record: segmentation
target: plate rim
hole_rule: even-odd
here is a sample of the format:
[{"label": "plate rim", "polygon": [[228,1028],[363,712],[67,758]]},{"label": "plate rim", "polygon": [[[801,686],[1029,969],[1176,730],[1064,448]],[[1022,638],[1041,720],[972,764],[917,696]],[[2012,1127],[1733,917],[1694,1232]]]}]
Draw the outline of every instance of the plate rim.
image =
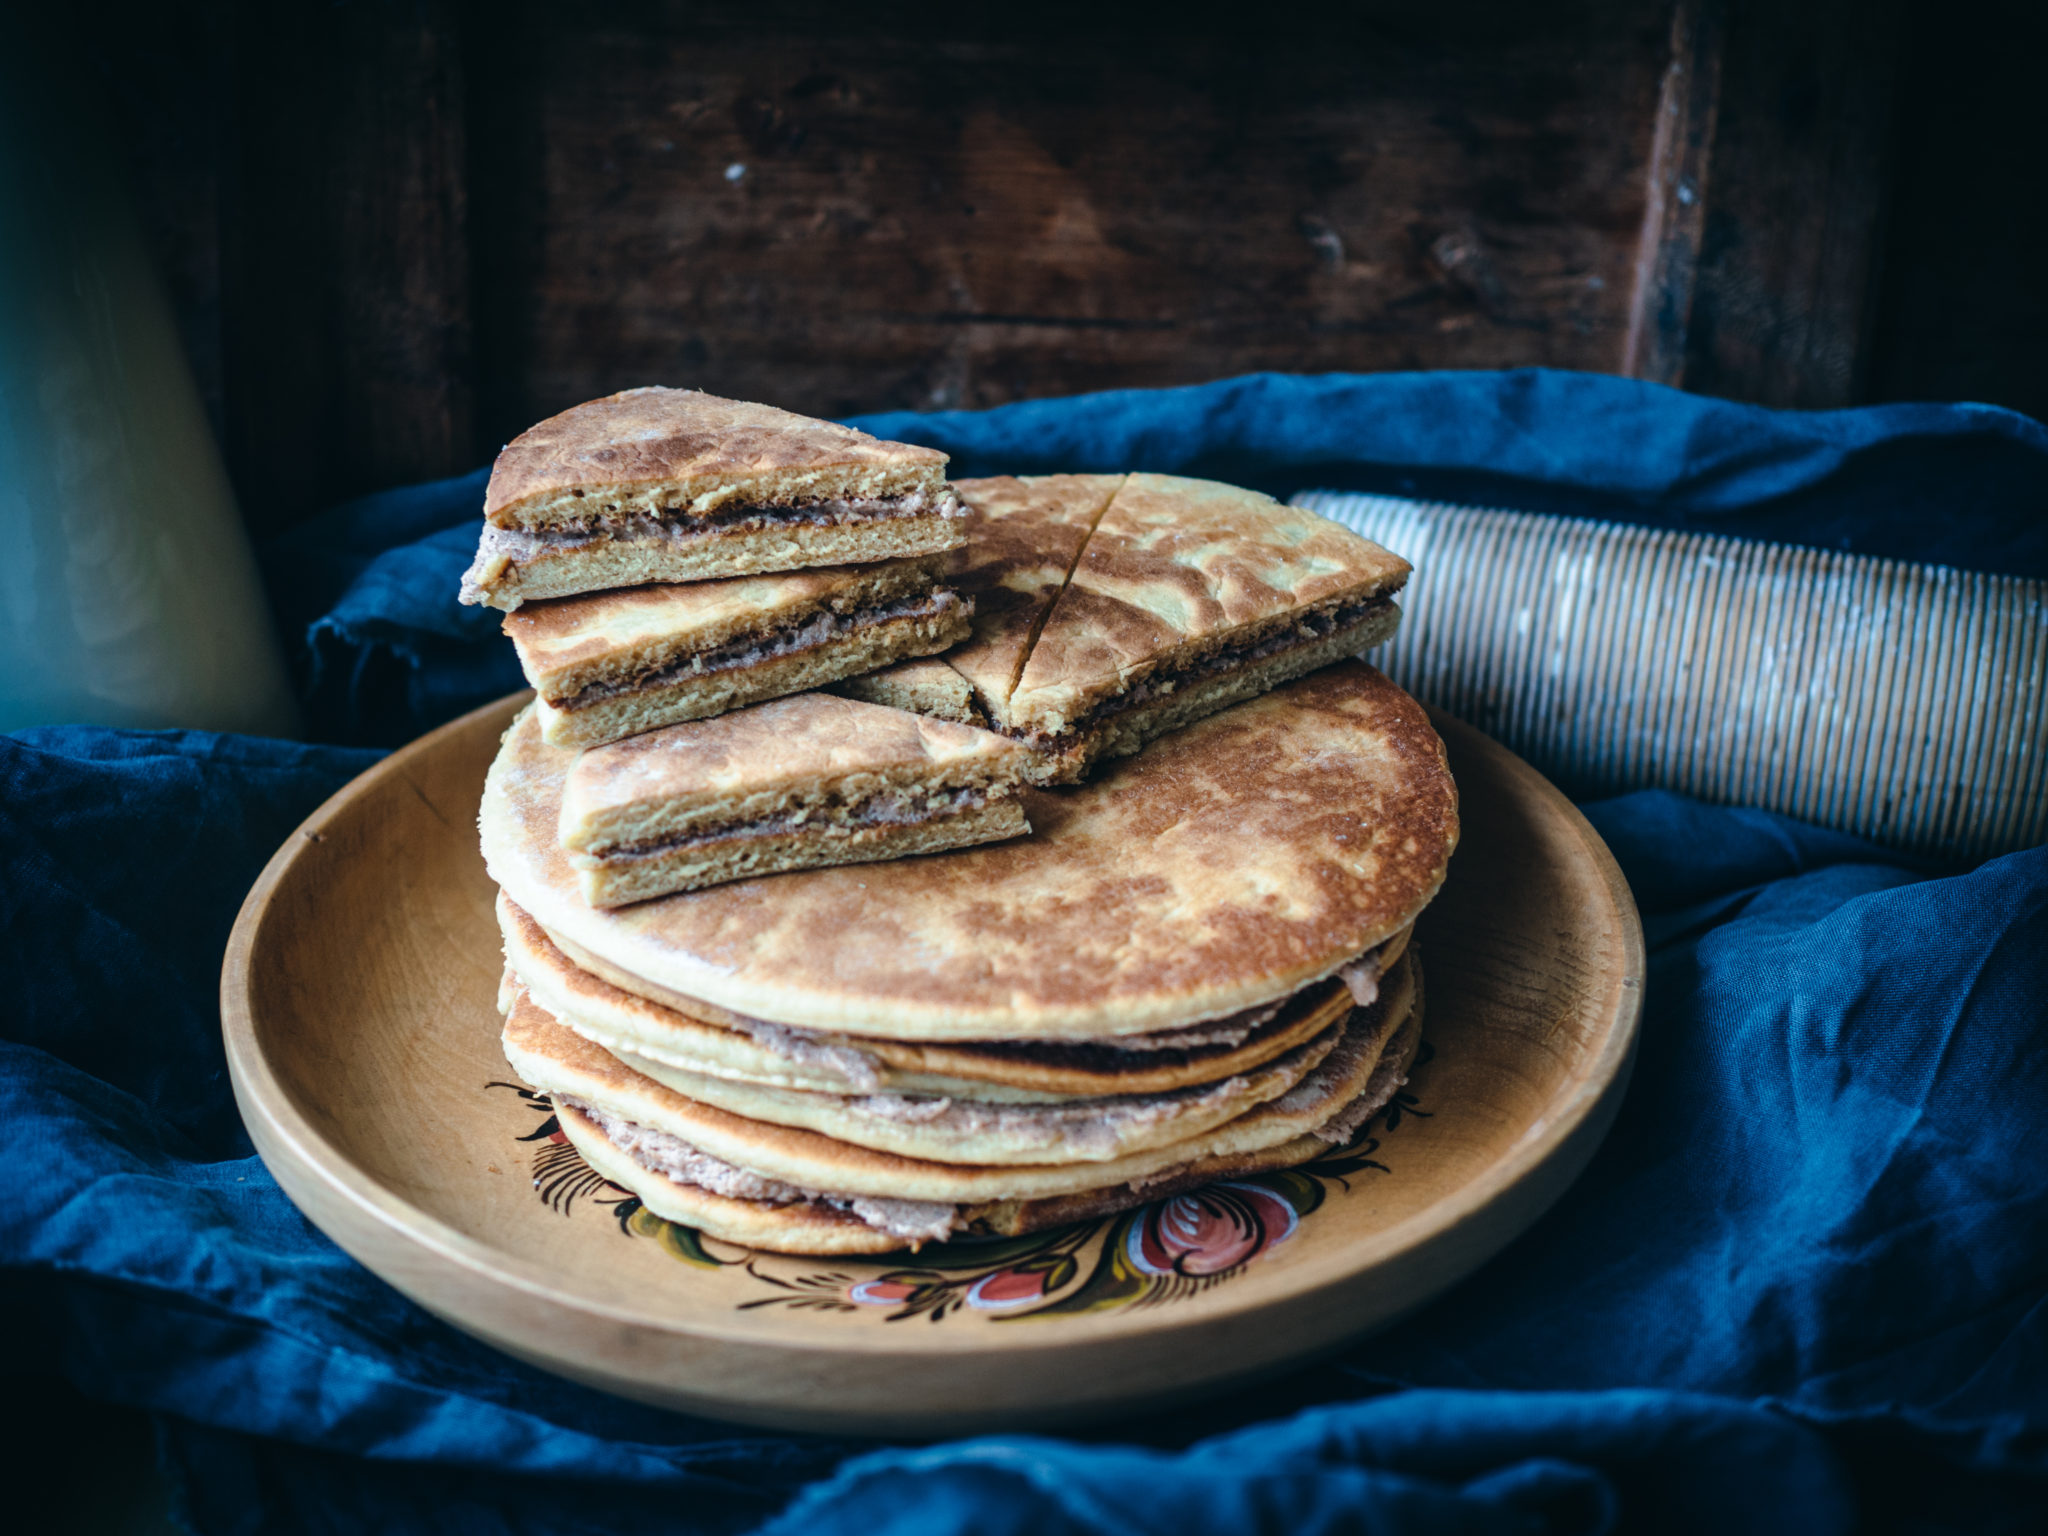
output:
[{"label": "plate rim", "polygon": [[285,837],[243,899],[224,952],[220,988],[223,1041],[238,1109],[268,1170],[308,1219],[367,1269],[437,1315],[448,1316],[308,1211],[298,1192],[302,1178],[432,1261],[454,1264],[471,1281],[517,1290],[526,1300],[609,1325],[751,1349],[793,1348],[837,1357],[949,1358],[1043,1356],[1102,1336],[1151,1340],[1177,1332],[1228,1326],[1243,1315],[1270,1307],[1304,1305],[1360,1273],[1393,1263],[1465,1225],[1538,1174],[1607,1109],[1580,1163],[1530,1218],[1486,1254],[1481,1264],[1540,1218],[1598,1150],[1630,1077],[1643,1008],[1646,950],[1638,907],[1612,852],[1577,807],[1540,772],[1499,742],[1443,711],[1428,709],[1435,730],[1529,781],[1564,817],[1589,854],[1621,922],[1622,965],[1600,1049],[1560,1102],[1522,1131],[1508,1153],[1458,1190],[1369,1237],[1375,1256],[1360,1263],[1355,1240],[1292,1265],[1287,1295],[1231,1287],[1213,1288],[1187,1307],[1067,1317],[1059,1330],[981,1330],[941,1337],[935,1329],[902,1334],[858,1327],[777,1341],[770,1308],[763,1315],[706,1313],[684,1316],[565,1290],[546,1266],[472,1236],[381,1183],[305,1116],[268,1058],[256,1018],[254,961],[272,898],[322,828],[380,783],[492,716],[509,722],[533,692],[520,690],[477,707],[398,748],[339,787]]}]

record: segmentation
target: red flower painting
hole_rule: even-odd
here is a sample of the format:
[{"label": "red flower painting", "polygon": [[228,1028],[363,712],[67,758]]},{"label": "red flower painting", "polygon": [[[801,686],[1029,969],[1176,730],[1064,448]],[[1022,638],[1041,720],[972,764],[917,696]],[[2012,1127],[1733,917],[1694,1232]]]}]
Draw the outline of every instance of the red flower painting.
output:
[{"label": "red flower painting", "polygon": [[1125,1235],[1125,1254],[1132,1268],[1145,1275],[1213,1276],[1234,1270],[1292,1236],[1301,1220],[1294,1205],[1274,1190],[1249,1183],[1229,1182],[1217,1184],[1146,1207]]},{"label": "red flower painting", "polygon": [[[520,1140],[539,1143],[534,1160],[535,1191],[563,1215],[585,1196],[611,1209],[623,1232],[656,1240],[676,1258],[703,1268],[741,1268],[771,1293],[738,1303],[740,1308],[784,1307],[853,1313],[874,1311],[891,1323],[976,1312],[1028,1327],[1036,1320],[1156,1305],[1196,1294],[1237,1275],[1291,1238],[1335,1187],[1348,1188],[1351,1176],[1392,1171],[1376,1157],[1381,1141],[1363,1134],[1304,1165],[1209,1185],[1114,1216],[1016,1237],[959,1238],[904,1257],[909,1266],[785,1275],[760,1266],[761,1255],[707,1240],[692,1228],[661,1219],[589,1168],[562,1135],[546,1098],[506,1082],[546,1119]],[[1425,1115],[1406,1091],[1386,1108],[1384,1127],[1391,1131],[1405,1115]]]}]

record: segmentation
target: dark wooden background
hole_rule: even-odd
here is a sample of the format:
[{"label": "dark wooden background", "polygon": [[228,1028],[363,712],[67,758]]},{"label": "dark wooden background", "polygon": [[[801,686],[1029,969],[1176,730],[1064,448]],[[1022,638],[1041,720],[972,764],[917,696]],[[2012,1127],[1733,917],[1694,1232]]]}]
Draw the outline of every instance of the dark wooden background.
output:
[{"label": "dark wooden background", "polygon": [[1264,367],[1300,371],[1549,365],[1627,373],[1739,399],[1809,408],[1902,398],[1981,398],[2048,415],[2048,139],[2038,86],[2048,8],[2014,0],[1606,0],[1179,6],[1171,13],[1107,5],[832,4],[809,0],[470,5],[453,0],[211,0],[153,5],[104,0],[82,8],[93,68],[251,525],[271,531],[346,495],[476,467],[524,425],[582,399],[645,382],[689,384],[823,414],[978,405],[1093,388],[1191,382]]}]

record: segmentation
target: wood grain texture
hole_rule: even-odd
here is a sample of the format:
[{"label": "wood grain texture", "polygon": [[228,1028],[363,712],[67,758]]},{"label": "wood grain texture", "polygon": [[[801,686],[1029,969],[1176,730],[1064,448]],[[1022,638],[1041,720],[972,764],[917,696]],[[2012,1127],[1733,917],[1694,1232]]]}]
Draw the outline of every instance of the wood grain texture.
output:
[{"label": "wood grain texture", "polygon": [[[958,1311],[936,1326],[893,1327],[874,1308],[761,1305],[805,1273],[800,1258],[684,1264],[670,1241],[628,1236],[613,1217],[586,1203],[562,1213],[537,1198],[524,1161],[535,1112],[489,1082],[506,1077],[493,1001],[502,959],[474,830],[481,781],[516,698],[484,709],[391,756],[320,808],[277,854],[250,894],[231,939],[221,981],[226,1040],[239,1105],[265,1162],[308,1216],[391,1283],[443,1317],[522,1358],[605,1389],[682,1410],[797,1429],[908,1434],[1073,1424],[1240,1383],[1393,1321],[1485,1262],[1556,1200],[1606,1133],[1626,1080],[1640,1008],[1645,956],[1634,904],[1610,855],[1578,813],[1525,764],[1470,730],[1439,719],[1463,793],[1467,837],[1415,940],[1427,955],[1426,1037],[1435,1054],[1408,1085],[1432,1111],[1385,1132],[1372,1169],[1330,1194],[1283,1242],[1230,1278],[1153,1305],[1006,1322],[988,1312]],[[892,1266],[861,1262],[850,1269],[877,1278]]]},{"label": "wood grain texture", "polygon": [[1864,398],[1893,148],[1893,108],[1902,30],[1903,0],[1729,0],[1705,221],[1684,344],[1686,388],[1776,406],[1825,409]]},{"label": "wood grain texture", "polygon": [[237,131],[226,208],[224,325],[229,455],[243,495],[262,522],[287,523],[345,495],[473,467],[462,79],[450,8],[442,4],[384,3],[320,8],[244,5],[237,16]]},{"label": "wood grain texture", "polygon": [[1726,19],[1724,0],[1679,0],[1672,8],[1669,54],[1655,111],[1644,210],[1621,371],[1634,377],[1677,386],[1685,378],[1687,338],[1709,190],[1708,173],[1720,98],[1720,78]]},{"label": "wood grain texture", "polygon": [[525,346],[507,427],[626,382],[662,379],[828,415],[884,406],[969,406],[1077,389],[1186,382],[1243,370],[1550,364],[1609,368],[1619,353],[1641,200],[1643,160],[1667,35],[1658,9],[1628,3],[1579,4],[1536,20],[1509,6],[1316,8],[1282,16],[1208,12],[1168,31],[1109,13],[1082,27],[1064,9],[987,19],[959,6],[895,7],[887,19],[789,3],[530,10],[505,25],[539,94],[522,108],[539,118],[541,203],[533,285],[504,324]]},{"label": "wood grain texture", "polygon": [[101,0],[84,18],[184,332],[253,526],[268,531],[356,491],[473,468],[542,415],[627,384],[684,382],[819,413],[994,403],[1101,387],[1166,385],[1250,371],[1550,365],[1629,373],[1735,398],[1803,406],[1960,395],[2040,409],[2048,262],[2038,261],[2048,118],[2033,110],[2024,72],[2039,21],[2012,1],[1579,0],[1538,9],[1492,0],[1433,7],[1320,0],[1273,15],[1195,5],[1162,29],[1138,14],[1061,4],[1014,15],[920,2],[848,10],[813,0],[541,6],[529,0],[383,0],[326,8]]}]

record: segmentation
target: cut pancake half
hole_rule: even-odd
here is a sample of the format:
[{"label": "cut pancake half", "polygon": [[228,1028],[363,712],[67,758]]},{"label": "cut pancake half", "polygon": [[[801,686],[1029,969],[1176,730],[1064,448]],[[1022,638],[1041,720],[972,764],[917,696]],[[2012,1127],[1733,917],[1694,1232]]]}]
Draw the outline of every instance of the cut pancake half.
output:
[{"label": "cut pancake half", "polygon": [[[1034,753],[1033,782],[1075,783],[1097,760],[1136,753],[1147,741],[1393,638],[1401,617],[1392,599],[1410,573],[1406,561],[1317,515],[1232,486],[1171,476],[1135,475],[962,482],[957,488],[971,506],[967,548],[951,558],[961,588],[983,594],[972,640],[939,658],[898,664],[844,684],[850,695],[995,729],[1024,742]],[[1063,500],[1076,509],[1095,505],[1092,518],[1048,516]],[[1078,482],[1055,495],[1051,482]]]},{"label": "cut pancake half", "polygon": [[940,553],[960,546],[965,512],[944,479],[946,455],[769,407],[685,390],[645,387],[583,404],[535,426],[507,445],[492,469],[478,554],[463,581],[461,600],[512,610],[525,601],[655,582],[686,582]]},{"label": "cut pancake half", "polygon": [[[1407,943],[1408,929],[1388,941],[1347,983],[1321,982],[1286,1001],[1237,1018],[1153,1036],[1098,1042],[974,1042],[917,1044],[805,1030],[737,1016],[693,1000],[649,998],[606,979],[607,964],[586,953],[574,958],[501,891],[496,904],[509,972],[557,1019],[658,1081],[669,1068],[766,1086],[831,1093],[934,1094],[989,1103],[1042,1103],[1118,1094],[1170,1092],[1252,1070],[1311,1039],[1345,1016],[1363,982],[1392,967]],[[632,987],[649,988],[635,978],[620,977]]]},{"label": "cut pancake half", "polygon": [[[640,1199],[653,1213],[732,1243],[769,1251],[810,1254],[880,1254],[954,1236],[1011,1236],[1111,1214],[1189,1191],[1216,1181],[1301,1165],[1348,1142],[1402,1087],[1420,1041],[1422,1008],[1417,971],[1411,1006],[1399,1025],[1376,1035],[1356,1051],[1343,1080],[1352,1091],[1332,1112],[1302,1131],[1255,1146],[1211,1146],[1172,1166],[1064,1192],[946,1202],[808,1188],[755,1174],[704,1154],[675,1138],[563,1094],[555,1100],[561,1129],[595,1171]],[[1364,1071],[1354,1069],[1369,1054]]]},{"label": "cut pancake half", "polygon": [[900,662],[876,670],[849,677],[831,686],[831,691],[842,696],[963,724],[986,727],[990,721],[966,678],[952,664],[949,658],[932,655]]},{"label": "cut pancake half", "polygon": [[905,857],[1023,835],[1030,830],[1019,801],[1024,754],[995,733],[823,694],[800,694],[706,720],[684,722],[583,751],[567,776],[560,818],[560,839],[578,870],[585,899],[593,906],[610,907],[769,873]]},{"label": "cut pancake half", "polygon": [[632,1125],[680,1143],[692,1153],[794,1188],[870,1198],[954,1204],[1064,1196],[1169,1174],[1200,1158],[1259,1152],[1339,1123],[1364,1090],[1389,1038],[1406,1022],[1417,999],[1416,960],[1411,952],[1395,970],[1379,1006],[1355,1011],[1333,1049],[1289,1090],[1225,1123],[1173,1143],[1109,1159],[1053,1164],[953,1165],[864,1147],[816,1131],[758,1121],[692,1099],[631,1070],[603,1049],[566,1028],[524,994],[514,1000],[502,1036],[507,1059],[524,1080],[543,1092],[585,1108],[605,1124]]},{"label": "cut pancake half", "polygon": [[1066,586],[1051,610],[995,725],[1029,743],[1049,763],[1041,782],[1071,782],[1102,757],[1133,754],[1148,740],[1391,638],[1400,620],[1392,599],[1411,573],[1407,561],[1315,514],[1227,484],[1160,475],[1132,474],[1103,511]]},{"label": "cut pancake half", "polygon": [[503,621],[526,676],[540,697],[539,713],[545,740],[560,746],[591,747],[665,725],[705,717],[822,685],[899,660],[942,650],[967,636],[974,604],[941,583],[943,555],[678,585],[653,585],[525,604]]}]

